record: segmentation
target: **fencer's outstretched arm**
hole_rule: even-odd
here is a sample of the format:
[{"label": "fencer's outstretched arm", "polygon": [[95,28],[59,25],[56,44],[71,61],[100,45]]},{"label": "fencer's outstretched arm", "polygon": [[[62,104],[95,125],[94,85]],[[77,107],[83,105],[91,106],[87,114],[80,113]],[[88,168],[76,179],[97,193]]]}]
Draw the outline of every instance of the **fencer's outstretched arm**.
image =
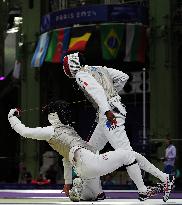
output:
[{"label": "fencer's outstretched arm", "polygon": [[118,92],[121,91],[129,78],[129,76],[125,73],[119,70],[118,70],[111,68],[103,67],[103,69],[106,69],[109,73],[109,74],[113,80],[114,86],[116,88]]},{"label": "fencer's outstretched arm", "polygon": [[19,111],[16,109],[11,109],[8,115],[8,119],[11,126],[15,131],[23,137],[27,138],[40,140],[44,140],[48,141],[49,140],[53,137],[54,133],[54,130],[52,126],[42,127],[30,128],[25,126],[15,115],[16,111],[17,112]]},{"label": "fencer's outstretched arm", "polygon": [[[49,142],[50,139],[54,137],[54,129],[52,126],[42,127],[30,128],[25,126],[15,115],[18,110],[16,109],[11,109],[8,115],[8,119],[11,126],[15,131],[23,137],[26,138],[34,139],[39,140],[44,140]],[[72,167],[71,163],[63,158],[64,174],[64,176],[65,184],[72,184]]]},{"label": "fencer's outstretched arm", "polygon": [[111,108],[107,100],[107,98],[104,90],[101,85],[97,82],[95,78],[87,72],[83,71],[78,71],[75,77],[77,82],[79,86],[85,90],[95,101],[97,104],[99,108],[101,113],[104,114],[105,114],[106,111],[111,110]]}]

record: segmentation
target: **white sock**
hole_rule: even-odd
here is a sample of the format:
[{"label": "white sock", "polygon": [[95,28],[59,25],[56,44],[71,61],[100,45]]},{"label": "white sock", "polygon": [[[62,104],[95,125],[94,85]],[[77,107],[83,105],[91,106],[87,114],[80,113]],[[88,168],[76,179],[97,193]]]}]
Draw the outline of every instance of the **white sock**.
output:
[{"label": "white sock", "polygon": [[126,168],[128,173],[128,174],[135,184],[137,186],[138,192],[146,192],[147,190],[147,188],[144,183],[143,180],[140,168],[139,167],[138,163],[134,164],[130,166],[129,166]]},{"label": "white sock", "polygon": [[151,174],[162,181],[163,182],[167,181],[166,180],[166,177],[169,176],[165,173],[164,173],[157,168],[151,163],[143,156],[140,154],[136,152],[135,151],[135,156],[140,168],[141,169],[142,169],[147,172]]}]

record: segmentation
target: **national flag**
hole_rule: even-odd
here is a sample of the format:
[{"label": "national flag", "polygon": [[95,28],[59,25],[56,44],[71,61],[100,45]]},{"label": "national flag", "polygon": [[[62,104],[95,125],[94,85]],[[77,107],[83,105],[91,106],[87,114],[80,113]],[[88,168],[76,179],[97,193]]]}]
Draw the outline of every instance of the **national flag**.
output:
[{"label": "national flag", "polygon": [[120,50],[122,45],[124,46],[124,37],[125,25],[123,24],[104,24],[106,25],[101,25],[100,32],[101,36],[102,48],[102,54],[103,58],[107,60],[116,59]]},{"label": "national flag", "polygon": [[51,36],[51,38],[47,53],[45,61],[49,62],[58,63],[62,62],[64,55],[66,52],[68,48],[68,46],[70,35],[70,28],[63,28],[59,30],[56,30],[52,31]]},{"label": "national flag", "polygon": [[49,38],[49,33],[47,32],[43,34],[39,37],[38,45],[37,43],[36,49],[33,56],[31,63],[31,67],[40,67],[42,65],[46,55],[49,42],[50,36]]},{"label": "national flag", "polygon": [[85,51],[87,44],[91,36],[93,27],[81,27],[79,28],[73,28],[71,34],[71,38],[69,43],[68,52],[75,51]]},{"label": "national flag", "polygon": [[132,24],[127,24],[126,27],[126,47],[124,61],[126,62],[130,62],[134,61],[142,63],[146,62],[145,61],[145,57],[147,42],[147,38],[146,27],[142,25]]}]

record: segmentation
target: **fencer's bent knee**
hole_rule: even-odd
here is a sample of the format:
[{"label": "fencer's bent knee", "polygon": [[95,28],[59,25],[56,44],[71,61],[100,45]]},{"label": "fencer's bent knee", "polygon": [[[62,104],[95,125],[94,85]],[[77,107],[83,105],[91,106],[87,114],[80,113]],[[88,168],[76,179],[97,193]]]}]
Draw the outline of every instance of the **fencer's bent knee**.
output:
[{"label": "fencer's bent knee", "polygon": [[130,164],[124,166],[126,167],[133,166],[131,165],[137,164],[136,158],[135,161],[134,161]]},{"label": "fencer's bent knee", "polygon": [[126,150],[125,152],[126,156],[124,160],[124,165],[128,166],[134,162],[136,160],[134,152],[129,150]]}]

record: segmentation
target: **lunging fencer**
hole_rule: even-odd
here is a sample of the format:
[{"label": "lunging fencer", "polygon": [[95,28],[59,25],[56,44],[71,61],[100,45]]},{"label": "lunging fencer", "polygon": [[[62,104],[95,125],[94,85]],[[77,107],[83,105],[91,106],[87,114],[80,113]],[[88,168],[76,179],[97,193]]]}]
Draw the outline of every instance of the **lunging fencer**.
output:
[{"label": "lunging fencer", "polygon": [[[48,115],[48,119],[52,126],[31,128],[27,127],[18,119],[16,114],[20,112],[16,109],[11,109],[8,115],[8,119],[12,128],[23,137],[33,139],[40,140],[44,140],[48,142],[51,147],[64,157],[64,173],[65,183],[72,183],[72,166],[75,169],[79,177],[83,180],[88,180],[96,179],[100,176],[105,175],[115,170],[124,165],[134,170],[130,176],[138,188],[139,196],[143,195],[148,197],[153,196],[156,192],[156,190],[151,188],[147,189],[143,182],[141,173],[139,167],[134,166],[137,164],[135,157],[135,153],[131,150],[123,150],[119,148],[114,151],[112,151],[102,154],[96,154],[96,150],[91,146],[81,139],[74,129],[66,123],[68,121],[64,121],[64,118],[67,117],[65,114],[61,115],[60,120],[57,113],[54,108],[51,107],[50,112]],[[93,189],[88,189],[87,193],[89,192],[89,200],[96,200],[98,194],[97,190]],[[81,200],[81,195],[85,190],[81,189],[76,191],[80,191],[80,195],[75,198],[74,193],[70,197],[73,201],[77,201]],[[72,194],[72,192],[69,193]]]},{"label": "lunging fencer", "polygon": [[[75,78],[77,83],[88,99],[92,102],[94,107],[96,107],[98,114],[98,123],[88,143],[90,145],[99,151],[103,149],[107,142],[109,142],[113,148],[125,151],[133,151],[126,133],[125,129],[125,125],[126,111],[125,106],[121,102],[121,98],[118,93],[122,90],[129,77],[129,76],[121,71],[112,68],[108,68],[105,66],[90,66],[86,65],[84,57],[82,53],[76,52],[75,53],[69,54],[64,57],[63,66],[64,71],[66,75],[70,78]],[[163,200],[167,201],[172,188],[174,183],[174,177],[171,177],[161,171],[152,164],[144,157],[140,154],[135,152],[135,157],[138,163],[134,165],[136,167],[128,167],[126,168],[129,175],[139,172],[140,173],[139,167],[145,171],[160,179],[164,187],[164,195]],[[145,195],[140,198],[145,198]]]}]

